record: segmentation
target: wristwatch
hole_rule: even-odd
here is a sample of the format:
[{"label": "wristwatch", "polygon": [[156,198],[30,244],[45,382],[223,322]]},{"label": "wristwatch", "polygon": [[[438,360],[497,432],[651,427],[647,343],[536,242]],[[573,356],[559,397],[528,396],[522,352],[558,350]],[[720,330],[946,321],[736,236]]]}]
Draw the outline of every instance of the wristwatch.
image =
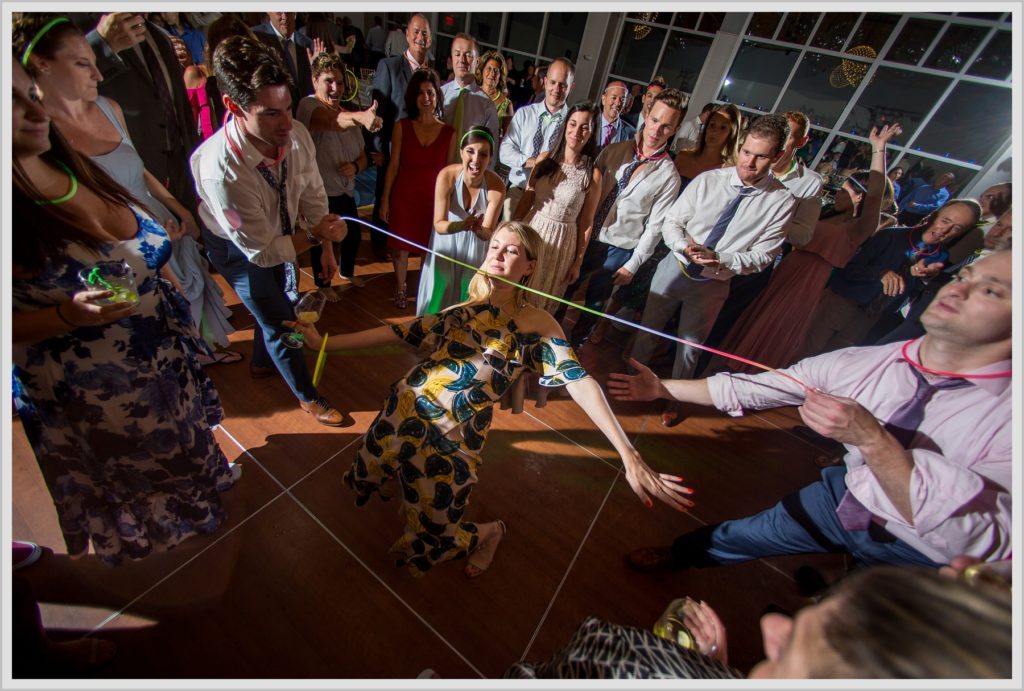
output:
[{"label": "wristwatch", "polygon": [[311,231],[309,225],[303,225],[306,237],[310,244],[314,246],[318,246],[322,244],[322,239],[314,235]]}]

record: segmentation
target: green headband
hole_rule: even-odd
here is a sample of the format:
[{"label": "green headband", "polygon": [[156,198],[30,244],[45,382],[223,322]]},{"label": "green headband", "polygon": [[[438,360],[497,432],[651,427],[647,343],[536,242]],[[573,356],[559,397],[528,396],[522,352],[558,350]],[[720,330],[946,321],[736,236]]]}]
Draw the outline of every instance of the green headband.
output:
[{"label": "green headband", "polygon": [[465,144],[465,140],[469,135],[474,133],[479,134],[487,139],[491,146],[492,153],[494,149],[494,142],[491,134],[484,130],[478,129],[470,129],[464,134],[460,140],[460,150]]},{"label": "green headband", "polygon": [[57,17],[43,26],[29,43],[25,50],[20,63],[26,68],[31,52],[46,33],[57,24],[71,21],[66,17]]}]

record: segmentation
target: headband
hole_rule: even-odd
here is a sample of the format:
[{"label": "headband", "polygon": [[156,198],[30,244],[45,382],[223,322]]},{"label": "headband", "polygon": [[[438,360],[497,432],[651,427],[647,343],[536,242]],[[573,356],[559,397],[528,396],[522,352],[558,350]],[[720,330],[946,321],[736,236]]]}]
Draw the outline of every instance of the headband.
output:
[{"label": "headband", "polygon": [[32,40],[28,44],[21,59],[21,64],[26,68],[32,50],[48,31],[56,25],[65,22],[71,22],[67,17],[57,17],[46,24],[40,29]]},{"label": "headband", "polygon": [[461,137],[459,148],[461,149],[465,144],[466,138],[471,134],[475,133],[485,137],[490,144],[493,153],[494,146],[494,142],[491,134],[484,130],[478,129],[470,129]]}]

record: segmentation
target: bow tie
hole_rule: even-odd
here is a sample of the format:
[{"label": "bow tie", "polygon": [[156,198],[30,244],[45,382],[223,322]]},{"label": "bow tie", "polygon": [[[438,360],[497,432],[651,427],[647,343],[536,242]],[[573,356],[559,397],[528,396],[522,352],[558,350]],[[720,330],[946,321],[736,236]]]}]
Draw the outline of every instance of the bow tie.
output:
[{"label": "bow tie", "polygon": [[540,118],[542,122],[550,122],[552,121],[556,122],[562,120],[562,114],[560,113],[551,114],[547,112],[542,113]]}]

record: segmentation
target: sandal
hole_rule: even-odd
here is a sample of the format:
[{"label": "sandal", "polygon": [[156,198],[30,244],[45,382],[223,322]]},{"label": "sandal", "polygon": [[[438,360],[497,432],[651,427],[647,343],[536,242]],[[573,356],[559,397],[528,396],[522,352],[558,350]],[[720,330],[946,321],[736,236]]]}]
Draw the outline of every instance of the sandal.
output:
[{"label": "sandal", "polygon": [[340,280],[344,281],[342,285],[346,288],[350,286],[354,286],[358,288],[361,288],[365,286],[365,281],[362,279],[356,276],[347,277],[342,275]]},{"label": "sandal", "polygon": [[403,285],[403,289],[396,289],[393,300],[395,304],[398,309],[407,309],[407,299],[406,292]]},{"label": "sandal", "polygon": [[496,535],[486,542],[479,542],[475,550],[470,554],[463,572],[467,577],[472,578],[478,577],[488,569],[492,562],[498,545],[502,539],[507,533],[507,525],[500,519],[496,521],[499,529]]},{"label": "sandal", "polygon": [[213,357],[202,353],[197,355],[197,359],[200,365],[205,367],[223,364],[232,364],[242,361],[244,358],[243,354],[235,351],[226,350],[214,351]]},{"label": "sandal", "polygon": [[340,298],[339,294],[333,286],[325,286],[319,287],[319,292],[324,295],[325,298],[328,303],[335,303],[339,302]]}]

